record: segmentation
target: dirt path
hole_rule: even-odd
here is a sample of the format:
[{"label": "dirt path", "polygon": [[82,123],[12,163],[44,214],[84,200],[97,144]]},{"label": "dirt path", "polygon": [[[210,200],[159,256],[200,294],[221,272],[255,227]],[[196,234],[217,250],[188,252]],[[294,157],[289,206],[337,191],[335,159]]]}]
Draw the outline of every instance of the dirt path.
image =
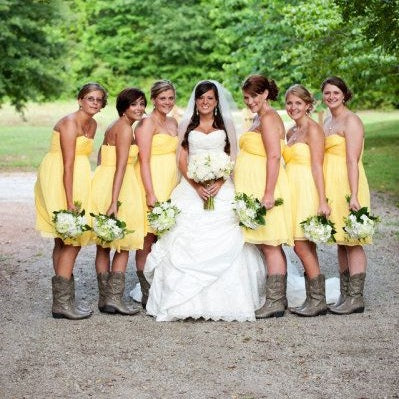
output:
[{"label": "dirt path", "polygon": [[[252,323],[196,322],[157,323],[143,313],[135,317],[102,316],[97,309],[90,319],[76,322],[52,319],[50,311],[52,269],[50,260],[51,242],[43,239],[34,231],[34,211],[31,192],[34,176],[30,174],[0,175],[0,363],[0,398],[218,398],[244,399],[257,398],[399,398],[399,333],[398,242],[399,210],[383,195],[373,194],[374,212],[383,217],[383,224],[373,246],[367,249],[369,265],[366,287],[367,310],[364,314],[345,316],[327,316],[303,320],[290,314],[283,318]],[[75,273],[77,280],[77,296],[96,308],[97,292],[94,268],[94,248],[84,248],[79,256]],[[320,250],[323,271],[329,277],[336,275],[336,261],[333,249],[325,247]],[[134,286],[133,267],[129,265],[128,290]]]}]

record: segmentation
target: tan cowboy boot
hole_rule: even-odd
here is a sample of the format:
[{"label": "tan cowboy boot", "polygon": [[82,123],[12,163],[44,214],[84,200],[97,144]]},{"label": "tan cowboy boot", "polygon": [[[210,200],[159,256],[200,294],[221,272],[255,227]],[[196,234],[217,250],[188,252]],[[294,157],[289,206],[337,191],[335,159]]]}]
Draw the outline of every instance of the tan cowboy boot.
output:
[{"label": "tan cowboy boot", "polygon": [[107,291],[107,284],[109,276],[109,275],[110,274],[108,272],[100,273],[97,274],[97,278],[99,294],[98,304],[98,308],[100,312],[104,312],[105,303]]},{"label": "tan cowboy boot", "polygon": [[296,307],[293,307],[289,308],[290,312],[292,309],[296,309],[295,310],[304,308],[308,303],[310,301],[309,290],[309,280],[305,271],[304,276],[305,286],[306,296],[305,301],[300,305]]},{"label": "tan cowboy boot", "polygon": [[262,308],[255,311],[255,317],[258,319],[274,317],[282,317],[285,311],[286,295],[286,279],[285,275],[268,275],[266,282],[266,299],[265,303]]},{"label": "tan cowboy boot", "polygon": [[289,312],[299,315],[299,316],[312,317],[320,315],[325,315],[327,312],[327,307],[325,293],[325,276],[321,274],[318,276],[308,280],[308,288],[309,292],[307,300],[303,307],[295,308],[291,308]]},{"label": "tan cowboy boot", "polygon": [[104,305],[104,312],[113,314],[118,313],[122,315],[133,315],[138,313],[140,309],[134,309],[126,306],[123,301],[123,296],[125,288],[125,273],[121,272],[111,272],[109,275],[106,292],[106,295]]},{"label": "tan cowboy boot", "polygon": [[349,271],[348,269],[341,273],[340,274],[340,295],[337,302],[335,304],[328,306],[329,310],[333,311],[336,307],[340,306],[345,300],[348,294],[349,286],[349,278],[350,276]]},{"label": "tan cowboy boot", "polygon": [[136,271],[137,276],[139,280],[140,285],[142,294],[142,297],[141,301],[143,309],[146,309],[146,305],[148,300],[150,285],[148,281],[146,279],[144,275],[143,271]]},{"label": "tan cowboy boot", "polygon": [[84,319],[90,317],[92,313],[91,311],[84,313],[81,311],[77,311],[73,298],[73,280],[72,278],[68,280],[61,276],[53,276],[52,279],[53,301],[52,308],[52,314],[54,318],[65,318],[75,320]]},{"label": "tan cowboy boot", "polygon": [[363,295],[366,273],[360,273],[350,276],[349,281],[349,291],[347,296],[345,300],[341,305],[330,310],[333,314],[337,314],[341,315],[355,313],[364,313],[364,300]]},{"label": "tan cowboy boot", "polygon": [[[85,314],[88,312],[93,313],[91,309],[86,306],[82,304],[75,304],[75,309],[76,307],[77,312],[82,312],[80,313]],[[75,283],[74,276],[72,273],[72,290],[73,296],[72,294],[72,299],[75,303]]]}]

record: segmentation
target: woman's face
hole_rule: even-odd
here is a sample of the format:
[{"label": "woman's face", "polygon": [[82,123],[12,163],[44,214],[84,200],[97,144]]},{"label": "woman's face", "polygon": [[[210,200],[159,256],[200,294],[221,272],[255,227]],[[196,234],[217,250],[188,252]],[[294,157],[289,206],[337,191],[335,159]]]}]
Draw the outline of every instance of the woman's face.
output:
[{"label": "woman's face", "polygon": [[217,106],[217,100],[214,91],[211,89],[206,92],[196,99],[196,107],[200,115],[204,115],[213,114],[215,109]]},{"label": "woman's face", "polygon": [[162,92],[156,97],[152,99],[155,109],[162,113],[167,114],[172,110],[175,104],[175,92],[171,89],[169,89]]},{"label": "woman's face", "polygon": [[124,113],[127,117],[129,120],[134,121],[141,120],[145,111],[145,102],[143,98],[141,97],[136,100],[126,109]]},{"label": "woman's face", "polygon": [[326,84],[323,91],[323,101],[328,108],[330,109],[334,109],[340,106],[344,103],[344,94],[341,90],[341,89],[334,85],[330,84]]},{"label": "woman's face", "polygon": [[264,93],[259,94],[255,93],[250,93],[246,91],[243,90],[243,98],[246,105],[252,113],[259,113],[265,103],[266,100],[268,95],[268,91],[266,89]]},{"label": "woman's face", "polygon": [[306,115],[309,109],[309,105],[299,97],[291,93],[288,95],[286,99],[285,106],[287,113],[294,121],[301,119],[304,115]]},{"label": "woman's face", "polygon": [[102,107],[103,101],[103,96],[104,98],[103,92],[99,90],[95,90],[88,93],[81,99],[77,100],[82,110],[88,114],[93,115],[94,115],[100,111]]}]

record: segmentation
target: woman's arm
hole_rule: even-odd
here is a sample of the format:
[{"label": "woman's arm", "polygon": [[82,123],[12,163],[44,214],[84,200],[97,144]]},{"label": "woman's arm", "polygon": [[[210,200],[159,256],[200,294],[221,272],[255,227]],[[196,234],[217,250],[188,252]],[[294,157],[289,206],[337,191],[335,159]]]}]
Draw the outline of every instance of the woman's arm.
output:
[{"label": "woman's arm", "polygon": [[262,140],[264,145],[267,158],[266,163],[266,182],[264,195],[262,201],[266,208],[267,209],[271,209],[275,204],[274,192],[279,173],[281,156],[280,137],[278,125],[279,124],[276,116],[272,114],[266,114],[261,117],[260,122]]},{"label": "woman's arm", "polygon": [[75,153],[77,134],[77,129],[76,122],[70,118],[66,118],[63,122],[59,124],[58,128],[60,135],[60,143],[63,161],[63,184],[65,192],[67,208],[69,210],[74,210],[75,208],[73,197],[73,181],[74,169]]},{"label": "woman's arm", "polygon": [[362,122],[355,114],[351,113],[345,122],[345,129],[344,127],[346,146],[346,159],[348,174],[349,185],[351,193],[351,196],[349,204],[349,209],[357,210],[361,208],[358,198],[359,169],[358,164],[362,152],[364,137],[364,130]]},{"label": "woman's arm", "polygon": [[113,214],[117,217],[118,205],[118,200],[126,169],[129,153],[130,146],[132,141],[132,132],[131,128],[127,126],[120,127],[120,131],[116,132],[115,148],[116,152],[116,167],[114,175],[112,190],[112,196],[111,203],[107,211],[107,215]]},{"label": "woman's arm", "polygon": [[325,188],[323,172],[324,149],[324,134],[321,127],[315,124],[314,126],[310,126],[307,135],[307,144],[309,145],[311,157],[311,169],[314,182],[317,190],[319,201],[318,214],[328,216],[330,215],[331,211],[330,207],[328,205],[327,200],[325,194]]},{"label": "woman's arm", "polygon": [[154,131],[154,127],[153,123],[150,118],[146,118],[141,121],[136,128],[135,133],[136,141],[139,148],[139,158],[141,175],[144,187],[146,194],[146,202],[149,207],[153,207],[157,199],[154,192],[152,181],[151,171],[150,166],[151,150],[152,142]]}]

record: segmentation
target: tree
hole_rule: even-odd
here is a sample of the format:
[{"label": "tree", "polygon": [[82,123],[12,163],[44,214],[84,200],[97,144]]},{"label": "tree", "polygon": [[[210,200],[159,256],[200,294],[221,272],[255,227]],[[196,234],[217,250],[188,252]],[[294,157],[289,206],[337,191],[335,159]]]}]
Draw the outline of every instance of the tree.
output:
[{"label": "tree", "polygon": [[0,104],[8,99],[20,112],[27,100],[40,100],[60,95],[63,89],[63,76],[64,72],[61,61],[64,50],[64,41],[57,26],[62,20],[62,14],[65,9],[57,0],[49,2],[36,0],[27,1],[21,0],[0,0],[0,19],[2,23],[0,38]]}]

